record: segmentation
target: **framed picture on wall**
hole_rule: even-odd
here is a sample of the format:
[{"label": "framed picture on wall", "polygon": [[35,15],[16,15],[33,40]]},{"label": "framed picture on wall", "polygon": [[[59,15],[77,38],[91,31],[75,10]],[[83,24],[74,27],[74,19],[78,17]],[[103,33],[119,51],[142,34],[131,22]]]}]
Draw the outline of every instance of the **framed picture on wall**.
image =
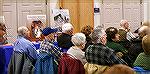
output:
[{"label": "framed picture on wall", "polygon": [[54,24],[52,25],[51,26],[51,27],[58,28],[60,32],[61,30],[61,26],[65,23],[69,23],[70,21],[69,10],[67,9],[53,9],[52,11],[52,15],[54,19],[52,20],[54,20]]}]

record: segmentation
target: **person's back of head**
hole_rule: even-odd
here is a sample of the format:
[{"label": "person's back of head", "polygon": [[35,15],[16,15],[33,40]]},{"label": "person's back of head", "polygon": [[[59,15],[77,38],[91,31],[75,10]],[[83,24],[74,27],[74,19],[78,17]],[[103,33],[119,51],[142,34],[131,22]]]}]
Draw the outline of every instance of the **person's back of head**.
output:
[{"label": "person's back of head", "polygon": [[6,28],[5,24],[0,22],[0,30],[2,30],[6,32]]},{"label": "person's back of head", "polygon": [[108,27],[110,28],[107,28],[105,32],[106,32],[107,36],[107,40],[110,41],[114,41],[112,40],[116,38],[116,34],[118,34],[118,32],[117,28],[112,27]]},{"label": "person's back of head", "polygon": [[144,26],[149,26],[150,28],[150,21],[143,21],[145,22],[141,25]]},{"label": "person's back of head", "polygon": [[141,38],[142,38],[146,35],[150,34],[150,27],[148,26],[141,26],[143,27],[139,28],[138,33]]},{"label": "person's back of head", "polygon": [[63,33],[72,34],[73,32],[73,27],[71,23],[66,23],[62,25],[62,31]]},{"label": "person's back of head", "polygon": [[91,38],[93,43],[102,43],[102,42],[103,37],[102,39],[103,36],[107,37],[105,32],[103,28],[101,26],[97,26],[90,35]]},{"label": "person's back of head", "polygon": [[89,35],[90,35],[93,29],[91,26],[87,25],[88,26],[84,26],[81,30],[81,32],[88,36]]},{"label": "person's back of head", "polygon": [[144,37],[146,35],[150,34],[150,21],[144,21],[144,22],[140,28],[139,27],[138,33],[140,37]]},{"label": "person's back of head", "polygon": [[74,45],[76,46],[80,46],[86,43],[86,36],[82,33],[76,33],[76,34],[72,36],[71,40]]},{"label": "person's back of head", "polygon": [[150,55],[150,35],[147,35],[143,37],[142,42],[142,46],[144,50],[144,52],[146,55]]},{"label": "person's back of head", "polygon": [[27,27],[23,26],[19,27],[17,31],[18,35],[19,36],[28,37],[29,35],[29,31]]},{"label": "person's back of head", "polygon": [[119,64],[118,65],[114,65],[111,67],[109,68],[111,69],[107,69],[103,74],[134,74],[134,70],[131,68],[125,65]]}]

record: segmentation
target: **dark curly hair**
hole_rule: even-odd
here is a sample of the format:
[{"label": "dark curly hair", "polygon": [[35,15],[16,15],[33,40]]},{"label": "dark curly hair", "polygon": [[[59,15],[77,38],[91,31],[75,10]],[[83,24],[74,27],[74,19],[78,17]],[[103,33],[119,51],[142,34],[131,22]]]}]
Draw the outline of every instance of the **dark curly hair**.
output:
[{"label": "dark curly hair", "polygon": [[110,27],[105,30],[107,31],[105,31],[107,35],[107,40],[109,41],[113,41],[111,40],[115,38],[115,34],[118,34],[118,32],[117,28],[111,27]]},{"label": "dark curly hair", "polygon": [[6,32],[6,27],[4,23],[0,23],[0,29]]},{"label": "dark curly hair", "polygon": [[81,30],[82,34],[83,32],[87,37],[90,33],[91,35],[91,32],[93,29],[91,26],[87,25],[88,26],[84,26]]}]

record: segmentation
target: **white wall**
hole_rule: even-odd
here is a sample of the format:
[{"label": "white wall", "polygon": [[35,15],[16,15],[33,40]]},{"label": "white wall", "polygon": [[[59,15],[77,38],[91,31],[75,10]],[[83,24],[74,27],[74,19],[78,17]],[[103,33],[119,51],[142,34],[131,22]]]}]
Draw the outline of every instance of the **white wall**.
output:
[{"label": "white wall", "polygon": [[146,0],[144,2],[144,20],[147,20],[149,18],[147,17],[148,13],[147,8],[148,10],[148,4]]},{"label": "white wall", "polygon": [[[149,20],[150,20],[150,0],[143,0],[144,8],[144,21]],[[99,25],[101,25],[102,21],[101,23],[101,18],[99,18],[103,15],[99,14],[94,14],[94,27],[95,27]],[[102,8],[100,6],[102,2],[102,0],[94,0],[94,7],[97,7]],[[100,12],[101,14],[101,10],[100,8]]]},{"label": "white wall", "polygon": [[59,0],[50,0],[49,7],[50,18],[50,22],[49,22],[51,26],[54,22],[54,21],[52,13],[52,9],[59,9]]},{"label": "white wall", "polygon": [[94,0],[94,9],[95,7],[100,9],[100,12],[95,14],[94,12],[94,27],[99,26],[97,25],[101,25],[100,19],[101,20],[100,18],[101,14],[100,3],[101,5],[101,0]]},{"label": "white wall", "polygon": [[150,0],[144,0],[144,21],[150,20]]}]

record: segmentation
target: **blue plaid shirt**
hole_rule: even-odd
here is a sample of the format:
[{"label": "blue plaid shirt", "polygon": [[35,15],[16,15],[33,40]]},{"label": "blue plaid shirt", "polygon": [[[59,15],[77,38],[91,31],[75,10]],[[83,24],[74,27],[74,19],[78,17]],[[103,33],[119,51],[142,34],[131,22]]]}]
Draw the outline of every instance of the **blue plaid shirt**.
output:
[{"label": "blue plaid shirt", "polygon": [[46,52],[52,54],[55,58],[56,56],[57,61],[59,59],[62,54],[61,50],[62,49],[54,45],[52,41],[49,41],[45,39],[46,40],[43,40],[40,46],[40,50],[39,48],[40,52]]},{"label": "blue plaid shirt", "polygon": [[100,44],[95,44],[91,45],[86,49],[85,54],[86,58],[88,62],[89,63],[101,65],[106,65],[110,66],[114,64],[126,64],[126,62],[122,59],[118,57],[115,55],[113,50],[107,47],[106,46],[99,43]]}]

